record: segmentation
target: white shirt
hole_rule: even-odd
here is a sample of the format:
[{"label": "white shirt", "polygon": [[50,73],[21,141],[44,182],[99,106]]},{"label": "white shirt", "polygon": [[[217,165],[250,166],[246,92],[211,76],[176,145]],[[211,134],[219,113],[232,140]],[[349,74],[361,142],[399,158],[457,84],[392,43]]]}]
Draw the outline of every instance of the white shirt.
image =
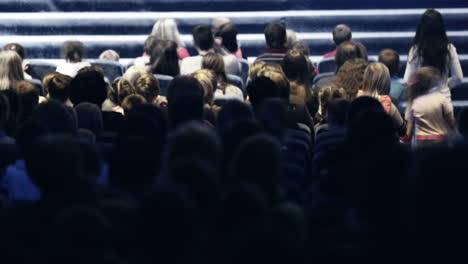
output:
[{"label": "white shirt", "polygon": [[66,62],[61,64],[57,66],[56,71],[62,74],[67,75],[73,78],[75,77],[80,69],[91,66],[92,65],[88,62],[86,62],[82,61],[82,62],[73,63],[69,62]]},{"label": "white shirt", "polygon": [[[446,96],[450,102],[451,97],[450,89],[461,83],[463,79],[463,74],[462,70],[456,49],[452,44],[449,44],[449,54],[448,69],[450,73],[450,79],[447,71],[443,76],[440,84],[435,90],[440,92]],[[412,47],[409,53],[408,60],[404,77],[404,80],[407,84],[411,78],[421,66],[422,62],[422,58],[417,57],[416,48]]]},{"label": "white shirt", "polygon": [[[181,75],[188,75],[193,73],[198,70],[202,68],[202,62],[203,56],[208,52],[200,52],[200,55],[188,57],[182,60],[180,68],[181,70]],[[225,66],[225,70],[226,74],[232,74],[237,76],[241,76],[241,67],[240,63],[234,55],[231,54],[223,56]]]},{"label": "white shirt", "polygon": [[243,93],[241,89],[233,85],[229,84],[227,84],[225,89],[225,93],[224,95],[221,89],[216,89],[214,94],[214,98],[217,99],[233,99],[241,101],[244,101],[244,98]]}]

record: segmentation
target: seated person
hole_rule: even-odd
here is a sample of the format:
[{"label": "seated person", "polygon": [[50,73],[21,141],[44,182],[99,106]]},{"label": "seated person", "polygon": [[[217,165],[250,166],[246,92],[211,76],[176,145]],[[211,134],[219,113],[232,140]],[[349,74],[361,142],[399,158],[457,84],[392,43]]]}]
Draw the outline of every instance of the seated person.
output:
[{"label": "seated person", "polygon": [[46,94],[47,99],[51,99],[56,100],[68,106],[73,107],[73,105],[70,99],[70,84],[72,80],[71,76],[66,75],[56,72],[50,73],[45,76],[42,82],[43,87],[47,95]]},{"label": "seated person", "polygon": [[402,96],[404,87],[402,82],[399,79],[397,75],[400,69],[400,59],[399,54],[394,50],[390,49],[386,49],[381,51],[379,55],[378,61],[386,65],[389,70],[391,78],[391,82],[390,95],[394,103],[398,105]]},{"label": "seated person", "polygon": [[85,67],[92,66],[89,62],[82,61],[85,54],[85,48],[82,42],[76,41],[68,41],[63,44],[62,49],[62,56],[65,58],[66,62],[62,63],[57,66],[56,71],[57,72],[67,75],[73,78],[76,76],[79,70]]},{"label": "seated person", "polygon": [[244,100],[243,92],[240,88],[228,83],[226,74],[224,70],[224,62],[221,55],[216,54],[212,53],[209,53],[203,56],[202,65],[202,69],[209,69],[213,71],[216,75],[217,79],[217,84],[216,88],[214,92],[214,99],[234,99],[242,101]]},{"label": "seated person", "polygon": [[[351,41],[352,37],[352,33],[350,27],[346,26],[348,25],[341,24],[339,25],[338,25],[334,28],[332,33],[333,37],[333,41],[337,47],[342,43],[346,41]],[[328,53],[323,56],[324,59],[334,57],[337,51],[337,49],[334,50]]]},{"label": "seated person", "polygon": [[286,44],[287,40],[286,29],[284,25],[279,23],[271,23],[266,26],[264,33],[266,42],[268,49],[264,53],[257,57],[256,62],[260,61],[272,63],[281,63],[287,51]]},{"label": "seated person", "polygon": [[[196,71],[202,68],[202,56],[210,52],[214,52],[214,40],[211,28],[209,25],[197,25],[192,31],[192,33],[194,44],[199,54],[200,55],[185,58],[181,63],[180,70],[182,75],[186,75],[191,74]],[[225,67],[225,73],[240,76],[241,71],[240,64],[235,56],[231,54],[223,56]]]}]

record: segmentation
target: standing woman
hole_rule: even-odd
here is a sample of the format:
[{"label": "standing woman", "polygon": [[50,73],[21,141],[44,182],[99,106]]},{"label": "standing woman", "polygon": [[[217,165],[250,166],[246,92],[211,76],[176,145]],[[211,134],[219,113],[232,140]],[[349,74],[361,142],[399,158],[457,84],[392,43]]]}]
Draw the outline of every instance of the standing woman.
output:
[{"label": "standing woman", "polygon": [[451,101],[450,89],[462,82],[463,74],[456,49],[449,41],[446,32],[445,24],[441,14],[437,11],[429,8],[422,16],[417,27],[416,34],[409,53],[407,66],[404,77],[404,81],[408,83],[417,70],[424,66],[431,66],[439,70],[441,74],[441,82],[435,89],[444,94]]},{"label": "standing woman", "polygon": [[177,44],[177,48],[178,58],[181,60],[185,58],[191,56],[185,46],[184,42],[181,40],[177,25],[174,19],[159,19],[154,25],[152,30],[151,35],[156,37],[159,40],[169,40],[173,41]]}]

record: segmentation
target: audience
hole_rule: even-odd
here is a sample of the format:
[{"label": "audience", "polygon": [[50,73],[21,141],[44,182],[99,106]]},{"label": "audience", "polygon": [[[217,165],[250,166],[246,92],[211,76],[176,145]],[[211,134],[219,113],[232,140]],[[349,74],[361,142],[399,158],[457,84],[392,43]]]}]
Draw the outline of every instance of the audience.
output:
[{"label": "audience", "polygon": [[65,62],[58,65],[56,71],[62,74],[67,75],[73,78],[77,75],[78,71],[85,67],[91,66],[90,62],[81,61],[84,57],[86,52],[85,47],[83,43],[78,41],[68,41],[63,44],[62,48],[61,53],[65,60]]},{"label": "audience", "polygon": [[[448,40],[442,16],[430,8],[421,18],[411,49],[404,85],[398,83],[399,55],[392,49],[381,50],[378,62],[369,64],[366,46],[351,40],[351,31],[347,25],[336,25],[333,35],[337,49],[324,57],[334,56],[338,68],[326,81],[311,87],[316,71],[308,58],[311,54],[306,43],[294,40],[282,24],[272,23],[264,29],[268,50],[249,67],[246,93],[229,83],[228,74],[240,72],[237,58],[244,56],[236,40],[237,28],[226,18],[215,18],[212,24],[194,27],[193,36],[199,55],[190,58],[181,40],[174,19],[159,19],[145,43],[144,53],[127,72],[107,87],[102,69],[82,62],[84,47],[80,42],[67,42],[63,49],[67,62],[41,80],[48,100],[41,100],[37,87],[25,79],[23,61],[25,50],[18,44],[8,44],[0,54],[0,241],[2,261],[10,263],[46,262],[51,263],[209,263],[214,262],[241,263],[308,263],[325,256],[377,256],[392,263],[404,256],[462,256],[467,233],[464,214],[466,181],[462,174],[466,169],[468,123],[466,107],[455,120],[460,103],[451,102],[449,89],[460,83],[462,76],[455,48]],[[154,73],[173,76],[164,98]],[[106,50],[102,58],[113,60],[116,54]],[[406,108],[404,119],[396,108],[398,104]]]},{"label": "audience", "polygon": [[101,60],[105,60],[119,62],[120,58],[120,56],[115,50],[109,49],[104,51],[99,55],[99,59]]},{"label": "audience", "polygon": [[[214,52],[214,40],[213,33],[209,25],[199,25],[193,28],[192,33],[194,45],[197,50],[199,55],[186,58],[182,60],[180,68],[183,75],[191,74],[197,70],[202,68],[202,60],[203,56],[210,52]],[[227,74],[231,74],[235,75],[240,76],[240,65],[237,59],[234,55],[231,54],[223,56],[224,65],[224,69]]]},{"label": "audience", "polygon": [[23,62],[23,66],[24,72],[23,72],[25,80],[31,80],[32,78],[27,72],[26,74],[26,70],[28,70],[28,66],[24,61],[26,58],[26,53],[23,46],[17,43],[12,43],[5,45],[3,48],[3,50],[8,50],[16,52],[20,57]]}]

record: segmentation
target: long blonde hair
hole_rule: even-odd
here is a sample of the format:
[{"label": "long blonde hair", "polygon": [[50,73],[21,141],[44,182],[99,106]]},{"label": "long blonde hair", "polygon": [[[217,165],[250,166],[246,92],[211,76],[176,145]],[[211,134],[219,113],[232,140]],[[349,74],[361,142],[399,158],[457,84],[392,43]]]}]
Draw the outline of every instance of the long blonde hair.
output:
[{"label": "long blonde hair", "polygon": [[364,73],[362,89],[365,95],[376,97],[380,95],[388,95],[390,91],[391,82],[390,78],[390,74],[388,68],[382,63],[377,62],[369,64]]},{"label": "long blonde hair", "polygon": [[157,39],[164,40],[169,40],[173,41],[177,43],[178,47],[185,47],[185,43],[181,40],[176,21],[173,19],[164,18],[157,21],[154,25],[152,29],[151,35],[156,37]]},{"label": "long blonde hair", "polygon": [[22,59],[16,52],[7,50],[9,51],[0,51],[0,90],[5,90],[10,89],[14,82],[24,80],[24,76],[22,64]]}]

